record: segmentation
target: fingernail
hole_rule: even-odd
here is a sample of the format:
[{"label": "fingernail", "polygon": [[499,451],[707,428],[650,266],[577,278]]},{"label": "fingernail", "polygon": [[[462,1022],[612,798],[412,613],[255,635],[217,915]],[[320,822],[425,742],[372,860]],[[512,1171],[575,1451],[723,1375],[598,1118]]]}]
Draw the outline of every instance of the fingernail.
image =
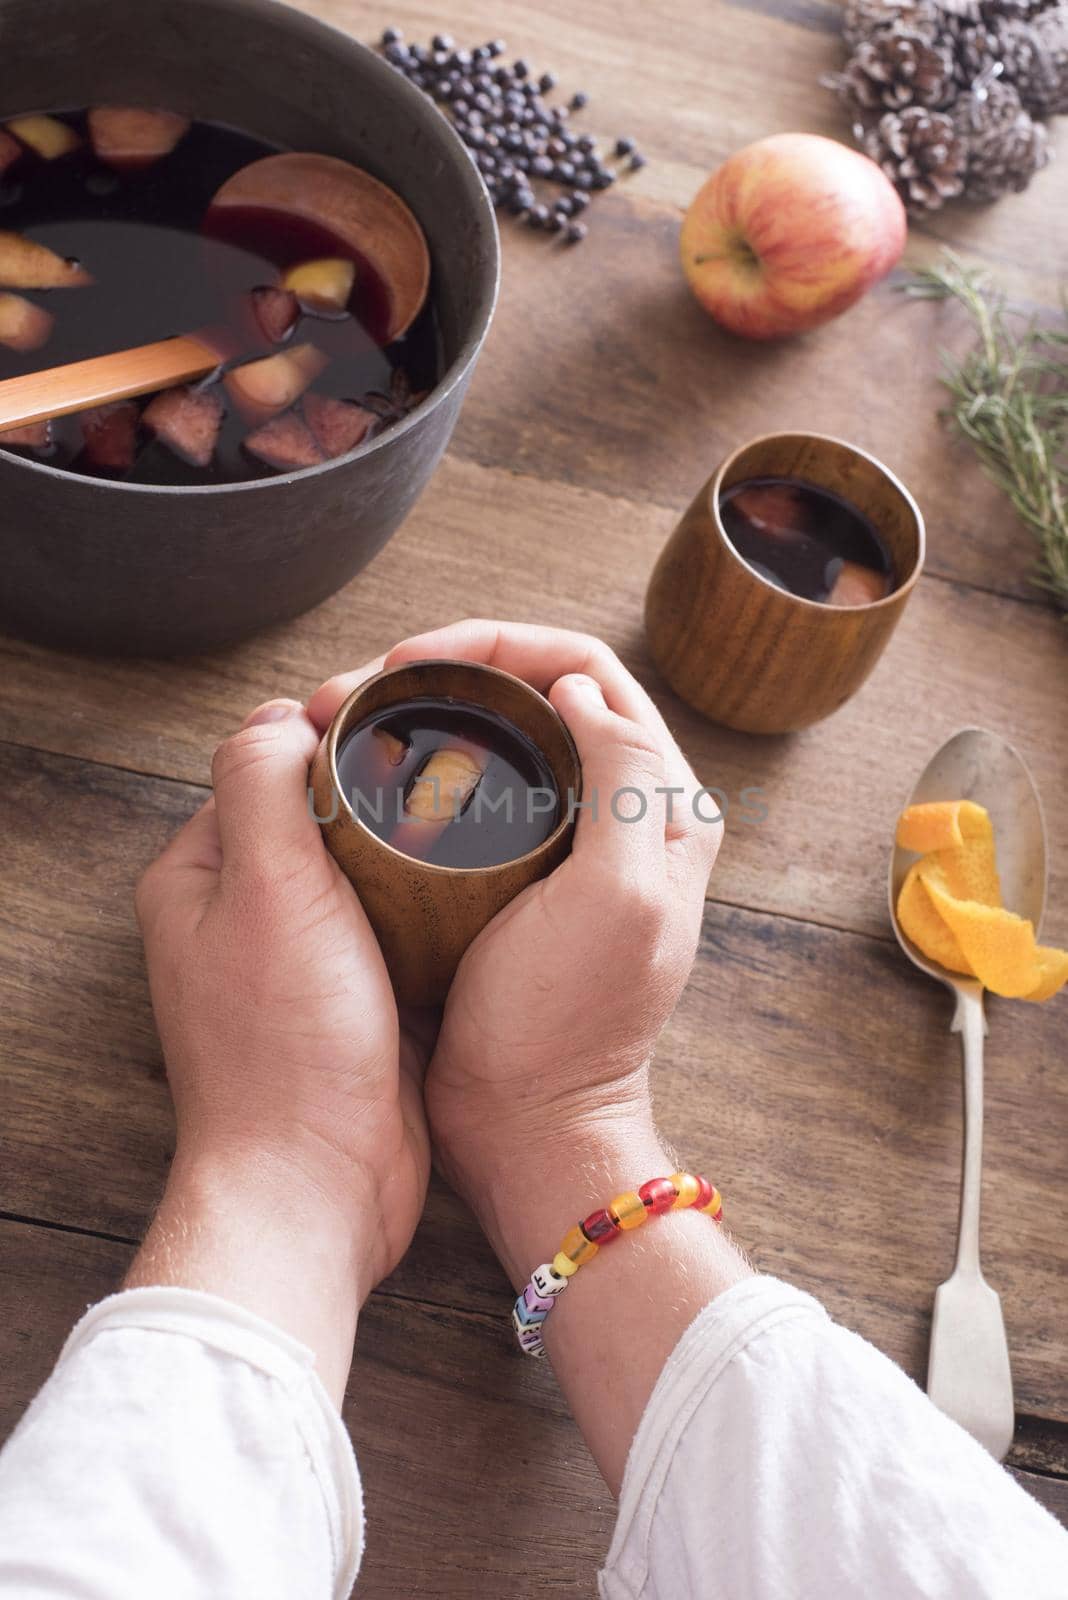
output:
[{"label": "fingernail", "polygon": [[253,711],[245,720],[242,726],[246,728],[283,720],[299,712],[302,708],[298,702],[287,700],[273,700],[262,705]]},{"label": "fingernail", "polygon": [[570,676],[569,682],[576,690],[595,698],[600,702],[604,702],[603,693],[599,684],[589,676],[578,674]]}]

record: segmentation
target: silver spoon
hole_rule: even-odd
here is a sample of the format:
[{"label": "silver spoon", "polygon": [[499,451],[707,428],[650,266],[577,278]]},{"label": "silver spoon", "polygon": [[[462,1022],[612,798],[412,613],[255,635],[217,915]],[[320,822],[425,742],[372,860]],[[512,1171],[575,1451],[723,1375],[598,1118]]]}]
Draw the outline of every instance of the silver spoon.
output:
[{"label": "silver spoon", "polygon": [[[979,1238],[982,1153],[984,1016],[982,987],[977,981],[952,972],[923,955],[899,926],[896,909],[899,890],[916,855],[895,846],[889,872],[890,915],[900,946],[918,968],[947,985],[957,999],[951,1029],[962,1036],[964,1075],[964,1138],[958,1245],[953,1274],[935,1290],[926,1389],[934,1404],[959,1423],[999,1461],[1007,1453],[1014,1433],[1014,1403],[1007,1341],[999,1296],[986,1282],[980,1267]],[[905,804],[969,798],[987,809],[994,826],[1003,902],[1007,908],[1032,921],[1037,934],[1044,911],[1046,888],[1046,838],[1041,805],[1031,774],[1017,751],[997,734],[968,727],[954,734],[932,758]]]}]

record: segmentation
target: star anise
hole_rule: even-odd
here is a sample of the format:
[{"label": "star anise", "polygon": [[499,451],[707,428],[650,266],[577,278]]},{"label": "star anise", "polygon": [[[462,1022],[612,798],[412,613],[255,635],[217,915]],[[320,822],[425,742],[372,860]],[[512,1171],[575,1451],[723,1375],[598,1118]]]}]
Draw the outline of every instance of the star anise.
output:
[{"label": "star anise", "polygon": [[382,428],[401,420],[427,397],[428,391],[413,392],[408,374],[399,366],[393,369],[388,395],[380,391],[372,391],[365,395],[361,403],[379,419]]}]

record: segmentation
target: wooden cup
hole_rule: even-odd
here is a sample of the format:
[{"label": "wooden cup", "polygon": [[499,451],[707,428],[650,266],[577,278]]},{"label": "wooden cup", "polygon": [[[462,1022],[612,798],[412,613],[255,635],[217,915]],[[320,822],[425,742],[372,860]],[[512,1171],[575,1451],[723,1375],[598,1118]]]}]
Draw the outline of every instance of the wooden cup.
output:
[{"label": "wooden cup", "polygon": [[[645,619],[652,656],[672,688],[695,709],[730,728],[756,733],[783,733],[809,726],[838,710],[865,681],[886,645],[922,569],[925,545],[924,520],[914,500],[897,478],[872,456],[836,438],[789,432],[761,437],[737,450],[699,492],[660,555],[647,589]],[[750,567],[729,541],[719,512],[720,492],[752,477],[790,477],[835,492],[870,517],[890,552],[897,583],[892,593],[871,605],[846,608],[808,600],[781,590]]]},{"label": "wooden cup", "polygon": [[[443,1002],[462,955],[478,933],[525,887],[550,873],[569,853],[575,818],[568,796],[581,797],[581,766],[569,731],[548,701],[523,681],[497,668],[461,661],[427,659],[379,674],[359,686],[340,707],[318,750],[312,766],[313,802],[328,848],[354,886],[381,945],[398,1002],[429,1006]],[[560,823],[541,845],[517,859],[495,866],[460,869],[440,866],[407,856],[380,839],[355,816],[338,779],[337,752],[347,735],[369,716],[390,706],[416,697],[452,698],[498,713],[534,743],[548,762],[564,808]]]}]

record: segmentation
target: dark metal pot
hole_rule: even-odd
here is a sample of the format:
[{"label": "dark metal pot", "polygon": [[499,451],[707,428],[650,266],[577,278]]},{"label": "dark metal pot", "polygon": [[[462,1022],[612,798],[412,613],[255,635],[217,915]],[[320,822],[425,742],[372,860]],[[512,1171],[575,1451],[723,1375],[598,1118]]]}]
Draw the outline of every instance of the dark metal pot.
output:
[{"label": "dark metal pot", "polygon": [[165,654],[212,649],[305,610],[341,587],[373,557],[409,513],[450,439],[472,370],[493,313],[500,270],[496,223],[480,177],[457,136],[432,104],[373,52],[339,32],[270,0],[0,0],[0,115],[97,103],[155,103],[196,116],[226,122],[291,148],[317,151],[352,160],[395,188],[417,214],[430,244],[435,299],[445,345],[446,373],[431,395],[404,421],[337,462],[252,483],[193,488],[131,485],[91,479],[0,451],[0,628],[55,646],[106,652]]}]

